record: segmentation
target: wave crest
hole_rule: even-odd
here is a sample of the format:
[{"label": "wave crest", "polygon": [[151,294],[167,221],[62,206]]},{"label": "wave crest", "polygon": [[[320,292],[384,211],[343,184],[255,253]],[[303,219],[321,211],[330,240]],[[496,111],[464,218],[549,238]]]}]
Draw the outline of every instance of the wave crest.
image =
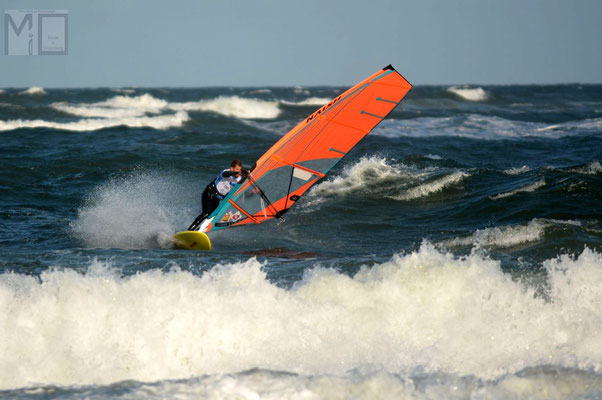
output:
[{"label": "wave crest", "polygon": [[550,228],[554,227],[581,226],[581,222],[569,220],[565,221],[561,220],[535,218],[525,225],[514,225],[486,228],[476,230],[472,235],[465,237],[457,238],[440,242],[444,247],[450,247],[471,246],[493,248],[508,248],[516,246],[539,241],[543,239],[546,231]]},{"label": "wave crest", "polygon": [[28,88],[28,89],[18,93],[20,94],[29,95],[45,95],[46,93],[44,89],[40,87],[35,86],[33,87]]},{"label": "wave crest", "polygon": [[535,182],[515,189],[508,192],[500,193],[496,195],[490,197],[491,200],[497,200],[509,197],[519,193],[528,193],[533,192],[545,186],[546,182],[544,178],[542,178]]},{"label": "wave crest", "polygon": [[110,262],[92,261],[85,275],[69,269],[48,270],[38,278],[11,273],[0,274],[0,306],[5,311],[0,321],[0,389],[39,384],[103,384],[131,379],[149,381],[242,371],[257,368],[296,373],[344,375],[355,369],[374,368],[393,373],[419,370],[491,379],[532,366],[553,365],[601,371],[602,365],[599,326],[602,296],[602,255],[587,249],[577,257],[562,256],[544,263],[549,287],[549,302],[535,295],[535,289],[521,285],[502,272],[499,262],[475,253],[460,259],[424,243],[417,252],[394,255],[389,262],[363,268],[353,277],[316,266],[290,291],[272,284],[257,259],[217,266],[199,276],[173,268],[170,272],[151,270],[123,278]]},{"label": "wave crest", "polygon": [[465,100],[472,101],[483,101],[488,99],[488,95],[486,91],[479,87],[477,88],[459,87],[452,86],[447,89],[448,92],[456,95],[460,97]]}]

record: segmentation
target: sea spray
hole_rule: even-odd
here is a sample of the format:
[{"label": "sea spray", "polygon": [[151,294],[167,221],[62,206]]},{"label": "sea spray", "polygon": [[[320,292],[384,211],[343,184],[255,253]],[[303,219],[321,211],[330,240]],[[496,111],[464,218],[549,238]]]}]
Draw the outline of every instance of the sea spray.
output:
[{"label": "sea spray", "polygon": [[89,194],[83,206],[79,209],[78,217],[71,225],[74,235],[88,246],[93,247],[141,248],[171,247],[173,233],[183,230],[197,210],[200,194],[195,197],[188,189],[184,177],[175,173],[136,170],[123,177],[113,178]]}]

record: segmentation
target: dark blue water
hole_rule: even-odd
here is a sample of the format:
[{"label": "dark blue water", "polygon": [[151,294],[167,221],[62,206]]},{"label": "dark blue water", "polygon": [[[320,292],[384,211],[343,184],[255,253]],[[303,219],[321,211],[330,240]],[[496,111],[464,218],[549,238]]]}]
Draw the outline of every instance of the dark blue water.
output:
[{"label": "dark blue water", "polygon": [[286,221],[220,231],[212,236],[212,253],[172,250],[171,235],[186,228],[200,211],[200,195],[206,184],[236,157],[249,166],[290,128],[346,88],[57,89],[43,90],[4,89],[0,94],[0,339],[0,388],[6,396],[29,398],[254,396],[295,397],[306,392],[329,398],[329,391],[367,398],[393,392],[419,398],[488,396],[494,398],[523,397],[544,391],[569,398],[595,398],[602,394],[602,85],[415,87],[392,113],[286,214]]}]

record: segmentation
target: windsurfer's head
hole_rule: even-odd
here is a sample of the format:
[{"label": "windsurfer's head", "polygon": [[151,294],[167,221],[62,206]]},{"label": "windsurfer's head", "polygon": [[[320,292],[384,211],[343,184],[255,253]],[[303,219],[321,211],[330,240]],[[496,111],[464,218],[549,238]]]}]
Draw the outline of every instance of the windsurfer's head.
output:
[{"label": "windsurfer's head", "polygon": [[240,176],[242,173],[242,164],[240,160],[236,159],[231,162],[230,170],[234,172],[237,172],[236,176]]}]

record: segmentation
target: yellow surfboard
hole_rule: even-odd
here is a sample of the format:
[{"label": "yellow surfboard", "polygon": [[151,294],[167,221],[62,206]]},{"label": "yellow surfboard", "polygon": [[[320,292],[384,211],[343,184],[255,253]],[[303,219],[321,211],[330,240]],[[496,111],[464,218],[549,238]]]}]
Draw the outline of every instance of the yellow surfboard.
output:
[{"label": "yellow surfboard", "polygon": [[182,231],[184,232],[179,232],[174,235],[174,244],[176,248],[183,249],[211,251],[211,243],[209,237],[205,233],[197,231]]}]

